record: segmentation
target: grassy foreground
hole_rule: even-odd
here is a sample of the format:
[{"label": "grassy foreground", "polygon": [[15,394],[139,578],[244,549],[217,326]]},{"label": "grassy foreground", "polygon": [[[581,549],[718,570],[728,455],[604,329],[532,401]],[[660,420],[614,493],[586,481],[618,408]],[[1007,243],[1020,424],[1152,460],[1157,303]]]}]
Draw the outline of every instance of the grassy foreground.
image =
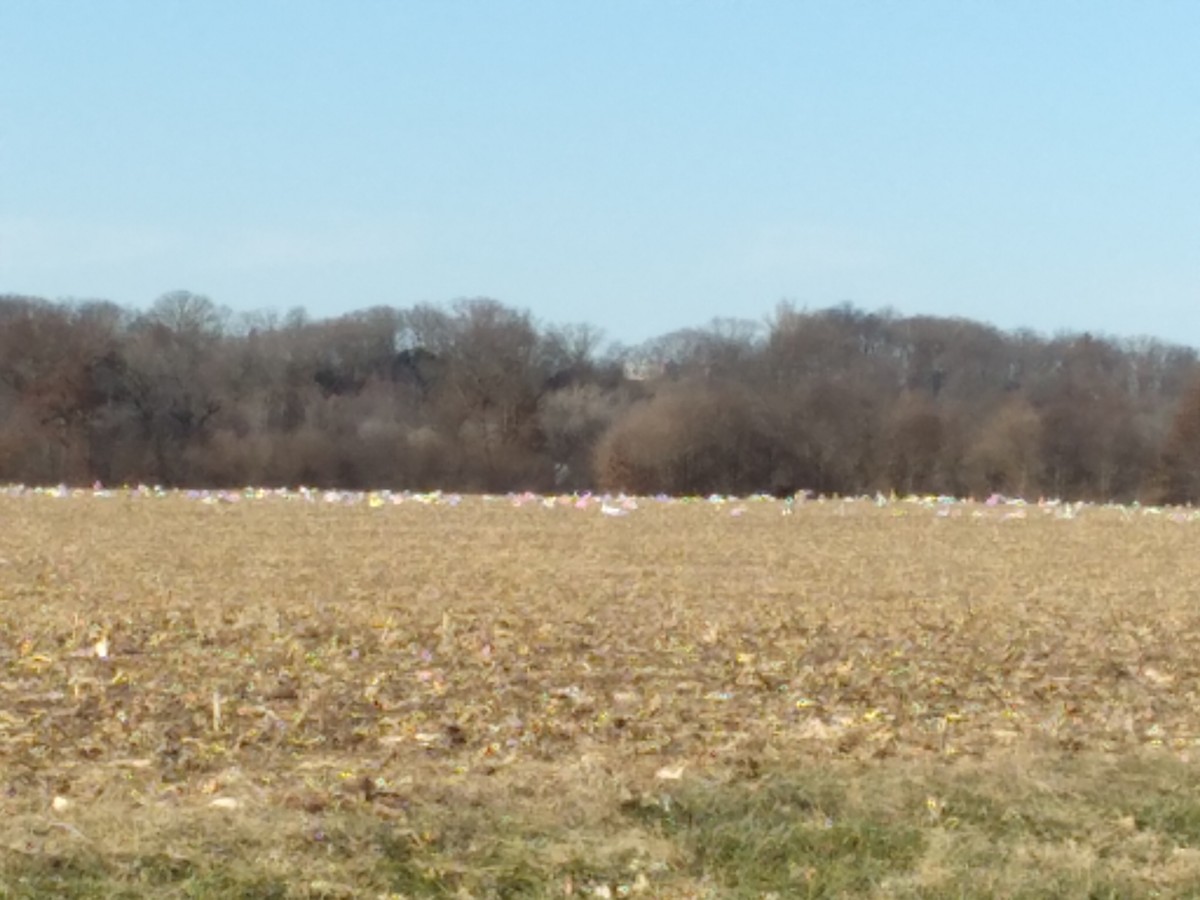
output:
[{"label": "grassy foreground", "polygon": [[1087,508],[1076,518],[964,506],[945,516],[916,504],[815,503],[783,517],[780,504],[643,504],[628,515],[469,498],[457,507],[410,502],[377,508],[269,499],[227,505],[120,495],[103,499],[0,496],[0,897],[1184,897],[1200,895],[1200,678],[1197,531],[1190,518]]}]

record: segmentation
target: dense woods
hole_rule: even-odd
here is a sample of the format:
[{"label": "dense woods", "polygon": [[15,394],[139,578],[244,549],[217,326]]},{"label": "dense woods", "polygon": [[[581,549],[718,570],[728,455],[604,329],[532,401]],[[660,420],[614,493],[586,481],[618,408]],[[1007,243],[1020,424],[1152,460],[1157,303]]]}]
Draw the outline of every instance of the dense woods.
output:
[{"label": "dense woods", "polygon": [[464,300],[445,307],[375,308],[319,322],[301,312],[232,315],[204,296],[181,291],[163,295],[144,313],[101,302],[57,303],[19,296],[0,296],[0,481],[32,483],[157,483],[176,486],[294,485],[495,491],[618,490],[646,493],[857,493],[877,491],[1184,502],[1200,499],[1200,371],[1194,350],[1147,339],[1113,341],[1090,336],[1008,333],[971,321],[865,312],[848,306],[809,312],[785,304],[764,324],[733,319],[675,332],[634,347],[604,346],[599,332],[586,326],[550,327],[492,299]]}]

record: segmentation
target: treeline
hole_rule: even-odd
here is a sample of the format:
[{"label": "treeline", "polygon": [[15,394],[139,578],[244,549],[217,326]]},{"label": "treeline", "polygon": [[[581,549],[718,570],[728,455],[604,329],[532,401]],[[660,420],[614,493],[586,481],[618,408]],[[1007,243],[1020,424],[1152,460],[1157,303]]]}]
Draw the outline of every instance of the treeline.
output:
[{"label": "treeline", "polygon": [[156,483],[179,486],[295,485],[492,491],[592,489],[681,494],[814,491],[833,495],[877,491],[1182,502],[1200,499],[1200,389],[1195,351],[1156,341],[1008,333],[971,321],[865,312],[848,306],[811,312],[783,305],[767,324],[722,319],[705,328],[677,331],[637,347],[601,347],[599,332],[586,326],[542,327],[526,313],[486,299],[406,309],[376,308],[330,320],[312,321],[301,311],[233,316],[202,295],[175,291],[139,313],[105,302],[55,303],[30,297],[0,296],[0,481],[35,483]]}]

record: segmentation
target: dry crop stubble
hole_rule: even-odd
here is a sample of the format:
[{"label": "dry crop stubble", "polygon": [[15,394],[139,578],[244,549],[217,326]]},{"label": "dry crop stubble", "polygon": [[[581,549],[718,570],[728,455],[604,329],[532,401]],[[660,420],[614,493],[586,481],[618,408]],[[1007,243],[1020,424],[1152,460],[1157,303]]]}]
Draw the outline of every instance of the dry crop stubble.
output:
[{"label": "dry crop stubble", "polygon": [[[379,509],[272,499],[224,505],[120,495],[107,498],[0,497],[0,769],[9,893],[43,876],[43,861],[72,862],[99,884],[150,893],[229,891],[229,884],[286,884],[285,893],[360,892],[494,896],[616,888],[657,895],[741,896],[952,891],[984,839],[1011,838],[1011,863],[994,863],[994,892],[1008,894],[1035,857],[1047,868],[1116,884],[1175,866],[1163,889],[1193,884],[1191,807],[1170,811],[1172,791],[1197,782],[1189,759],[1199,738],[1195,527],[1098,508],[1068,522],[1036,513],[1017,520],[980,507],[944,519],[917,505],[810,504],[785,517],[777,503],[751,503],[736,517],[727,505],[647,502],[627,517],[471,498],[456,507],[408,503]],[[1128,806],[1087,793],[1097,777],[1112,784],[1129,781]],[[1085,861],[1063,848],[1094,833],[1110,837]],[[1165,807],[1137,808],[1136,797],[1162,795]],[[1139,843],[1112,824],[1132,816]]]}]

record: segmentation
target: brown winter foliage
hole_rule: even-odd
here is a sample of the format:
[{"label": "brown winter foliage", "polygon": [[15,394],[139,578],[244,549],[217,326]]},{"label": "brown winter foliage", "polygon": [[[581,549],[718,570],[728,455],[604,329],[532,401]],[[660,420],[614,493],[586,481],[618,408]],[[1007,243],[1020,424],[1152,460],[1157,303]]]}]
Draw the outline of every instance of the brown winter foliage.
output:
[{"label": "brown winter foliage", "polygon": [[599,333],[585,326],[549,328],[493,300],[465,300],[446,307],[376,308],[326,321],[311,321],[301,312],[233,316],[205,297],[180,291],[163,296],[146,312],[134,313],[103,302],[54,304],[32,298],[0,297],[0,482],[199,486],[274,485],[503,491],[600,489],[688,494],[814,491],[829,495],[898,492],[1183,502],[1198,499],[1196,355],[1193,350],[1152,341],[1007,333],[970,321],[867,313],[847,307],[805,313],[785,305],[766,323],[720,320],[633,346],[601,349]]},{"label": "brown winter foliage", "polygon": [[1194,515],[1187,511],[832,501],[788,506],[774,501],[641,503],[622,518],[564,503],[468,497],[457,507],[415,501],[374,507],[271,498],[210,506],[178,496],[0,496],[0,892],[5,896],[551,897],[976,896],[1193,896],[1200,887],[1200,769],[1200,667]]}]

